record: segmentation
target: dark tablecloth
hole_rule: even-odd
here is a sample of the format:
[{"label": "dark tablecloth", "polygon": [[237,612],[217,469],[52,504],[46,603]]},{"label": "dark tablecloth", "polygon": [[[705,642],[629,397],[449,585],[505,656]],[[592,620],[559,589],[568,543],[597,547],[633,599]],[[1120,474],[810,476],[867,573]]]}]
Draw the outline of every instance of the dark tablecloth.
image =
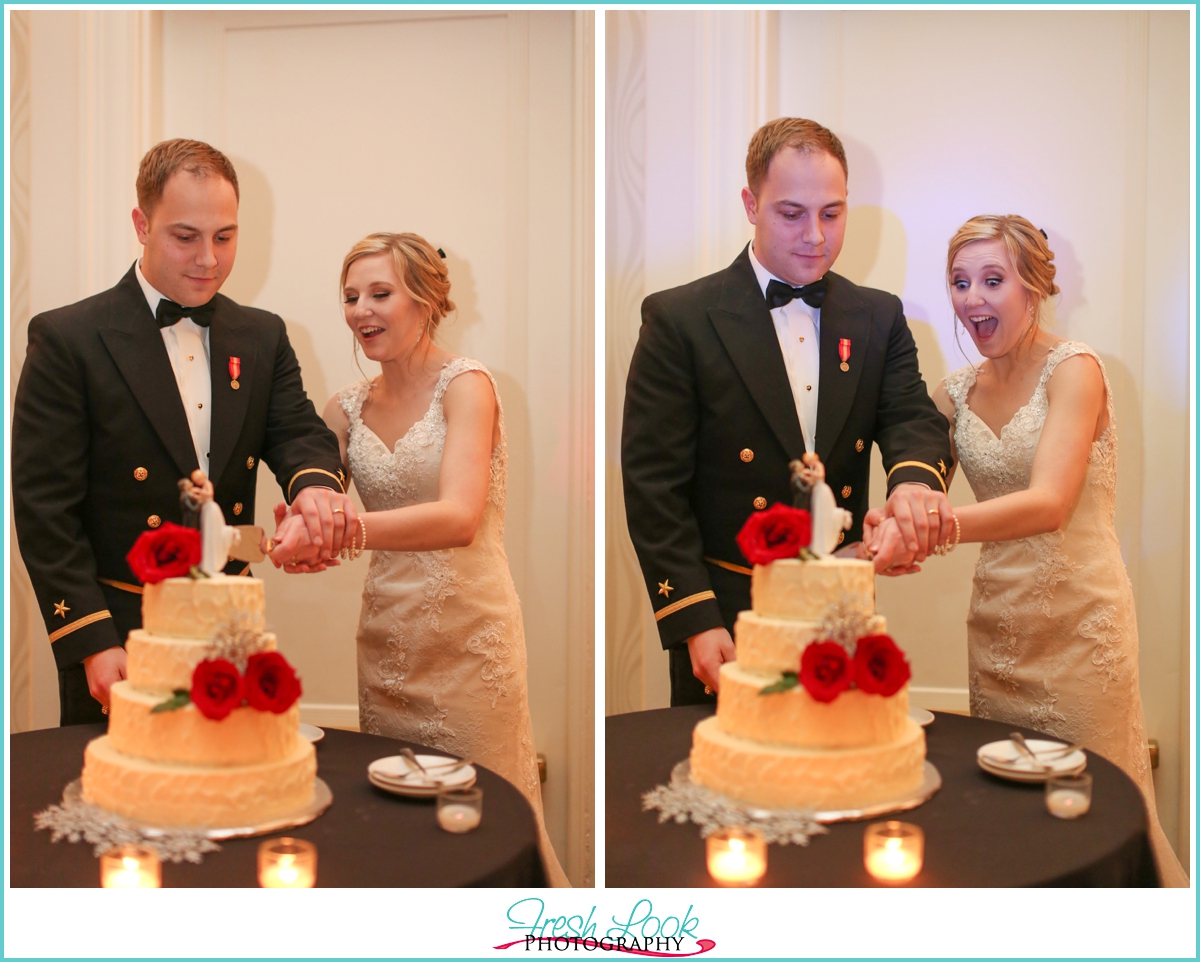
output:
[{"label": "dark tablecloth", "polygon": [[[1013,887],[1020,886],[1156,886],[1158,881],[1149,841],[1145,806],[1138,788],[1119,768],[1089,751],[1087,770],[1094,777],[1092,808],[1083,818],[1070,821],[1054,818],[1044,807],[1044,785],[1014,783],[984,773],[976,764],[976,748],[990,741],[1007,738],[1012,725],[937,712],[926,730],[929,759],[942,775],[942,789],[926,804],[894,817],[919,825],[925,833],[924,869],[910,884],[916,886]],[[658,811],[642,811],[641,794],[669,781],[673,765],[688,757],[694,725],[713,711],[710,706],[691,706],[610,716],[606,722],[606,885],[612,887],[698,887],[715,885],[706,870],[705,845],[697,824],[658,823]],[[877,885],[863,865],[864,821],[829,825],[830,834],[813,837],[807,846],[771,845],[768,854],[768,870],[761,885],[835,887]],[[1030,738],[1039,733],[1021,729]]]},{"label": "dark tablecloth", "polygon": [[[273,835],[290,835],[314,842],[318,850],[317,886],[326,887],[544,886],[546,882],[537,847],[536,827],[531,807],[517,789],[500,776],[478,765],[477,784],[484,792],[483,818],[478,830],[462,835],[449,834],[437,826],[435,800],[416,800],[395,796],[373,787],[367,780],[367,765],[377,758],[395,754],[403,744],[422,752],[421,746],[372,735],[329,729],[317,746],[318,775],[332,788],[333,805],[313,823]],[[79,776],[86,742],[104,732],[105,725],[81,725],[16,734],[10,738],[11,780],[11,886],[98,887],[99,866],[89,843],[50,842],[49,831],[34,831],[33,814],[61,800],[64,786]],[[264,837],[221,841],[222,851],[206,854],[201,865],[163,863],[163,887],[253,887],[257,885],[257,848]]]}]

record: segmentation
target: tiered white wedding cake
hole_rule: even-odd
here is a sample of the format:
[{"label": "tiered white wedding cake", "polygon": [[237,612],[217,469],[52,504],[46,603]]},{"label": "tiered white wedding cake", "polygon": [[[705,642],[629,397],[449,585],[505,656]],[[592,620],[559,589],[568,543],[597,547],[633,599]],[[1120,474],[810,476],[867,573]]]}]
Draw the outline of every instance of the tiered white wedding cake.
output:
[{"label": "tiered white wedding cake", "polygon": [[[127,680],[112,685],[109,732],[87,744],[81,787],[85,800],[138,821],[157,825],[218,827],[250,825],[301,809],[313,796],[316,765],[314,746],[299,735],[299,708],[295,700],[284,710],[254,708],[253,700],[263,702],[262,687],[278,686],[281,670],[285,683],[291,668],[281,669],[274,636],[264,632],[264,584],[258,579],[217,575],[201,578],[170,578],[143,588],[143,629],[131,631],[127,644]],[[238,646],[246,660],[244,685],[259,684],[259,693],[244,706],[228,668],[199,679],[212,690],[203,695],[196,687],[197,674],[215,663],[237,668]],[[260,666],[276,675],[264,679]],[[227,710],[222,718],[204,714]]]},{"label": "tiered white wedding cake", "polygon": [[690,760],[691,779],[728,797],[768,808],[847,811],[897,799],[921,786],[924,777],[925,741],[923,729],[908,717],[908,661],[886,632],[886,621],[874,611],[874,563],[831,557],[840,530],[850,527],[850,514],[836,506],[816,456],[807,454],[803,462],[793,462],[793,485],[811,496],[811,513],[780,505],[752,515],[737,540],[753,567],[751,587],[752,610],[740,612],[734,628],[738,660],[721,665],[717,713],[696,726]]}]

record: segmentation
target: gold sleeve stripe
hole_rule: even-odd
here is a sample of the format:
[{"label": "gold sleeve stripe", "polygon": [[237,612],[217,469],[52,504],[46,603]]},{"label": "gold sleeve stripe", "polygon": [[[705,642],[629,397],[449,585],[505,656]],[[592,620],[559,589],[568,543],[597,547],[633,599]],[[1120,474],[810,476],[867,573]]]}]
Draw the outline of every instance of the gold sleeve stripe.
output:
[{"label": "gold sleeve stripe", "polygon": [[119,589],[119,590],[140,595],[144,593],[144,587],[107,578],[97,578],[97,582]]},{"label": "gold sleeve stripe", "polygon": [[704,556],[703,560],[708,563],[733,572],[749,576],[753,574],[754,569],[719,560],[709,556]]},{"label": "gold sleeve stripe", "polygon": [[49,641],[52,643],[69,634],[90,624],[112,617],[111,612],[105,609],[80,618],[70,624],[59,629],[49,635]]},{"label": "gold sleeve stripe", "polygon": [[661,609],[655,613],[656,622],[684,608],[702,601],[710,599],[715,599],[715,593],[711,590],[707,590],[683,598]]},{"label": "gold sleeve stripe", "polygon": [[334,474],[323,469],[315,468],[308,468],[297,472],[289,482],[287,493],[287,500],[290,505],[292,498],[292,488],[296,480],[303,475],[311,473],[316,473],[324,475],[332,479],[337,483],[339,491],[344,494],[345,492],[345,487],[342,481]]},{"label": "gold sleeve stripe", "polygon": [[936,477],[943,492],[946,493],[947,489],[945,480],[936,468],[918,461],[902,461],[893,466],[888,473],[888,480],[896,470],[905,467],[920,467],[930,472]]}]

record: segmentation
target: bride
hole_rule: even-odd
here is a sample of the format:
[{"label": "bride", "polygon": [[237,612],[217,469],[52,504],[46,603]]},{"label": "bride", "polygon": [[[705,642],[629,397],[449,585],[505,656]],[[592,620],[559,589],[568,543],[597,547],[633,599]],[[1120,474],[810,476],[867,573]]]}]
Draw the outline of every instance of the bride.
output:
[{"label": "bride", "polygon": [[[986,215],[972,218],[950,240],[946,275],[955,313],[985,360],[950,373],[934,394],[935,403],[950,422],[954,458],[947,484],[960,464],[979,503],[958,508],[943,552],[961,542],[982,542],[967,622],[970,714],[1042,731],[1089,748],[1120,766],[1138,785],[1146,801],[1152,842],[1163,885],[1188,886],[1188,879],[1158,822],[1138,679],[1138,634],[1131,586],[1120,553],[1114,525],[1117,444],[1112,395],[1102,362],[1088,346],[1053,336],[1041,326],[1048,299],[1056,294],[1054,257],[1043,234],[1023,217]],[[865,519],[864,544],[880,547],[894,521],[873,510]]]},{"label": "bride", "polygon": [[382,365],[379,377],[350,384],[331,399],[322,416],[340,440],[343,463],[367,510],[344,541],[374,550],[365,583],[357,638],[360,730],[414,742],[475,760],[506,778],[526,795],[537,819],[543,864],[551,885],[569,885],[545,831],[527,691],[526,654],[521,611],[503,547],[507,462],[504,422],[493,378],[480,362],[449,354],[433,341],[440,320],[453,310],[447,269],[439,252],[416,234],[375,233],[358,242],[345,257],[341,277],[345,320],[366,356]]}]

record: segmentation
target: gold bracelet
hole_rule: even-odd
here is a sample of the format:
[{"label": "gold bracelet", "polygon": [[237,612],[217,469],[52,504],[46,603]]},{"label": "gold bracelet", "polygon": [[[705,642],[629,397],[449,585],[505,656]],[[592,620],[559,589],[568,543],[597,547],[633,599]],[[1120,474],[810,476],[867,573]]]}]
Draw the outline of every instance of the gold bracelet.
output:
[{"label": "gold bracelet", "polygon": [[955,525],[955,537],[953,543],[945,545],[941,545],[935,546],[935,553],[942,556],[949,555],[958,545],[961,538],[961,527],[956,514],[952,512],[951,516]]}]

